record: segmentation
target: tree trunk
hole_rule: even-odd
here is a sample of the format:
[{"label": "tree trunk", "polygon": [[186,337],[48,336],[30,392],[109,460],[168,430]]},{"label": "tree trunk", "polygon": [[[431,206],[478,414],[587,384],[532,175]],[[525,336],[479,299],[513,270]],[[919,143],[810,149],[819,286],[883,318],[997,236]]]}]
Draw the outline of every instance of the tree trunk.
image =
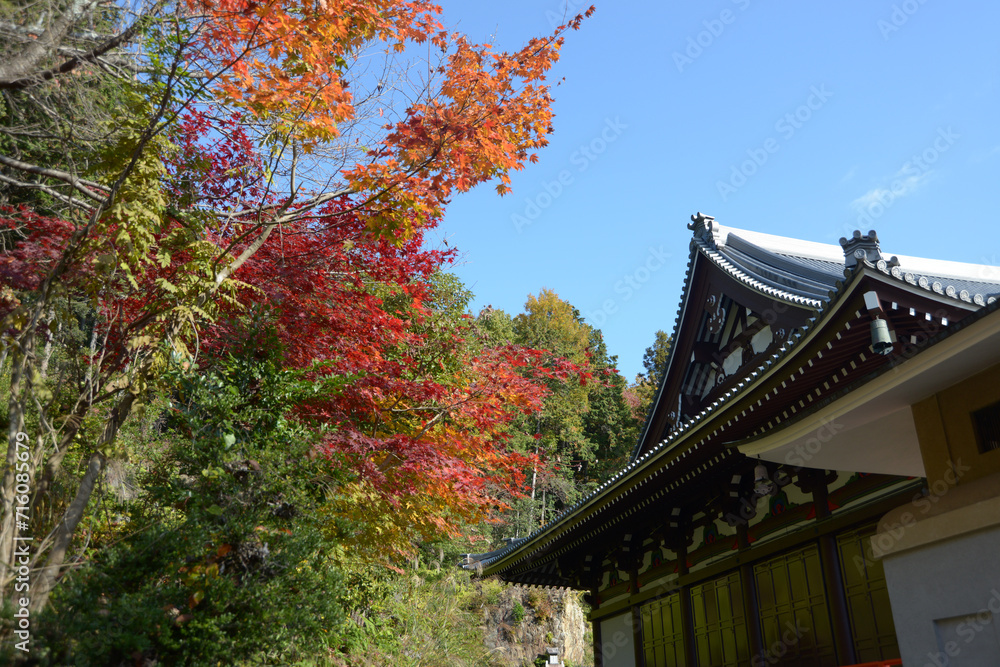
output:
[{"label": "tree trunk", "polygon": [[28,76],[48,55],[55,52],[67,33],[80,18],[94,8],[94,3],[86,3],[78,2],[72,4],[69,10],[50,25],[37,39],[31,40],[19,54],[14,55],[6,62],[0,65],[0,81],[10,81]]},{"label": "tree trunk", "polygon": [[15,519],[15,486],[17,443],[17,436],[24,427],[24,377],[27,370],[34,336],[28,334],[21,350],[15,347],[11,356],[11,374],[9,404],[8,446],[5,461],[5,471],[0,489],[0,553],[0,600],[2,603],[7,586],[14,576],[13,558]]},{"label": "tree trunk", "polygon": [[109,416],[95,452],[91,455],[76,494],[53,533],[53,545],[43,568],[39,571],[31,588],[31,601],[28,611],[35,613],[41,611],[47,603],[48,598],[58,579],[77,527],[90,501],[96,483],[104,469],[107,460],[100,449],[114,441],[121,426],[129,414],[136,395],[127,391]]},{"label": "tree trunk", "polygon": [[[40,376],[43,380],[47,378],[48,368],[53,350],[53,341],[55,337],[51,328],[55,320],[55,309],[50,309],[47,317],[45,321],[46,325],[45,342],[41,361],[39,365],[39,369]],[[61,329],[62,325],[61,322],[57,324],[57,331]]]},{"label": "tree trunk", "polygon": [[54,541],[45,565],[38,573],[30,590],[31,594],[29,612],[33,614],[40,612],[47,603],[48,598],[57,580],[76,529],[92,496],[93,490],[105,464],[105,456],[97,451],[91,457],[75,498],[68,507],[54,533]]},{"label": "tree trunk", "polygon": [[30,506],[31,516],[36,516],[36,511],[40,508],[42,501],[46,499],[57,472],[61,468],[61,464],[82,424],[84,418],[91,407],[89,401],[81,400],[73,414],[67,418],[63,426],[63,431],[58,443],[55,443],[55,450],[46,460],[41,475],[36,475]]}]

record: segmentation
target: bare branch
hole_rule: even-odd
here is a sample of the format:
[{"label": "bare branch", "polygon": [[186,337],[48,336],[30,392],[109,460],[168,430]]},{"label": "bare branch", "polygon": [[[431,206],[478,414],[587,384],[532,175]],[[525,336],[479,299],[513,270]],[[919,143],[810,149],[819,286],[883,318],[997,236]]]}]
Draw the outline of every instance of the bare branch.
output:
[{"label": "bare branch", "polygon": [[[56,77],[76,69],[81,64],[85,62],[97,63],[99,57],[129,41],[138,33],[142,20],[142,16],[124,31],[88,52],[71,57],[59,66],[19,78],[13,79],[2,76],[4,70],[0,69],[0,89],[22,89]],[[153,9],[153,13],[159,8],[157,7]]]},{"label": "bare branch", "polygon": [[79,208],[86,212],[94,211],[93,207],[88,205],[82,201],[63,194],[43,184],[23,182],[5,176],[0,173],[0,183],[6,183],[19,188],[40,190],[70,206]]},{"label": "bare branch", "polygon": [[70,173],[54,169],[41,167],[17,160],[0,154],[0,164],[25,172],[56,179],[68,184],[89,198],[99,203],[104,203],[106,196],[98,194],[87,188],[99,189],[107,192],[109,188],[93,181],[81,179]]},{"label": "bare branch", "polygon": [[17,80],[26,76],[47,54],[55,49],[76,22],[84,15],[96,7],[97,3],[92,1],[73,4],[71,9],[61,16],[53,25],[49,27],[36,39],[28,43],[20,55],[9,59],[0,65],[0,88],[4,82]]}]

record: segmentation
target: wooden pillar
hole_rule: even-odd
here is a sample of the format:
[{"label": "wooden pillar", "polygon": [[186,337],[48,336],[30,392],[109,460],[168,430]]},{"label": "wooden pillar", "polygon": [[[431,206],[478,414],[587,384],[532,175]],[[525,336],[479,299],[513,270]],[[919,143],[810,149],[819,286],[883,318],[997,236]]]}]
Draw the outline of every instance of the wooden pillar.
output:
[{"label": "wooden pillar", "polygon": [[[686,665],[693,666],[697,664],[693,615],[690,600],[690,585],[684,584],[678,589],[683,642],[683,647]],[[680,579],[684,579],[688,573],[687,558],[687,545],[685,539],[677,550],[679,561],[678,571]]]},{"label": "wooden pillar", "polygon": [[594,667],[603,667],[604,663],[603,658],[603,650],[601,632],[601,620],[592,620],[594,644]]},{"label": "wooden pillar", "polygon": [[[593,637],[594,667],[603,667],[603,650],[601,628],[601,620],[591,620]],[[600,578],[591,576],[588,583],[592,584],[590,590],[583,598],[591,608],[591,613],[598,610],[600,606],[599,597],[602,580]],[[587,567],[588,573],[592,575],[589,571],[589,567]]]},{"label": "wooden pillar", "polygon": [[633,633],[634,653],[635,663],[637,667],[645,667],[645,652],[643,644],[641,609],[641,605],[634,605],[631,607],[632,615]]},{"label": "wooden pillar", "polygon": [[[741,585],[743,593],[743,604],[748,634],[751,656],[760,656],[765,654],[765,649],[759,611],[759,602],[755,576],[751,564],[744,562],[739,567]],[[741,554],[745,555],[745,551],[749,549],[748,528],[747,523],[742,523],[737,526],[738,547]]]},{"label": "wooden pillar", "polygon": [[[644,667],[645,663],[645,654],[643,643],[641,609],[641,605],[631,605],[631,617],[633,638],[634,656],[636,667]],[[632,596],[639,592],[638,569],[634,567],[629,570],[630,578],[630,589]]]},{"label": "wooden pillar", "polygon": [[[835,537],[829,534],[819,537],[819,552],[830,613],[836,652],[839,664],[856,664],[857,660],[850,628],[849,610],[844,587],[839,553]],[[831,515],[828,504],[828,489],[825,481],[816,484],[813,491],[817,522]]]},{"label": "wooden pillar", "polygon": [[853,664],[858,663],[851,634],[848,605],[844,588],[839,554],[835,538],[831,535],[824,535],[819,538],[819,550],[824,579],[827,589],[832,625],[838,660],[840,664]]}]

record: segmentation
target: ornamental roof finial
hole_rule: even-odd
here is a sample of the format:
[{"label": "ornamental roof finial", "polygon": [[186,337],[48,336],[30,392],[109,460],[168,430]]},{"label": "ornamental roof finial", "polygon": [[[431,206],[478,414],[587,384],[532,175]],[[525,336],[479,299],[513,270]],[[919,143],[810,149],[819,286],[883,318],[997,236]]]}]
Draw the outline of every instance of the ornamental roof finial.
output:
[{"label": "ornamental roof finial", "polygon": [[715,242],[714,232],[719,228],[714,217],[698,212],[691,216],[692,223],[687,224],[687,228],[693,231],[695,237],[706,241],[710,243],[714,246]]},{"label": "ornamental roof finial", "polygon": [[845,267],[850,268],[857,266],[862,259],[874,264],[883,258],[881,254],[879,240],[874,229],[864,235],[858,230],[854,230],[852,238],[841,238],[840,242],[845,254]]}]

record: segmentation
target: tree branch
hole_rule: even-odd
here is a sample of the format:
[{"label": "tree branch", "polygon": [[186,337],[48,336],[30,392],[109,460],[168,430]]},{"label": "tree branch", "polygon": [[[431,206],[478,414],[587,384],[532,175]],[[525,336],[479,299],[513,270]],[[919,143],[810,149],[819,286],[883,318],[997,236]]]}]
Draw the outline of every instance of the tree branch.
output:
[{"label": "tree branch", "polygon": [[[60,65],[56,67],[29,75],[13,79],[3,76],[4,69],[0,68],[0,89],[23,89],[45,80],[49,80],[73,70],[85,61],[97,64],[99,57],[130,40],[138,33],[140,25],[145,17],[153,14],[159,9],[159,4],[148,13],[136,19],[127,29],[88,52],[73,56]],[[50,47],[56,39],[61,39],[66,30],[50,42]],[[16,71],[20,73],[26,70],[20,66]],[[37,40],[42,41],[44,35]]]},{"label": "tree branch", "polygon": [[28,73],[50,50],[55,49],[58,44],[81,17],[96,6],[95,2],[79,3],[79,8],[75,11],[69,11],[48,28],[36,39],[27,44],[22,53],[17,57],[9,59],[4,64],[0,64],[0,88],[6,82],[15,81],[25,77]]},{"label": "tree branch", "polygon": [[87,188],[93,188],[108,191],[107,187],[95,182],[77,178],[72,174],[58,170],[41,167],[5,156],[0,154],[0,164],[20,171],[48,177],[67,183],[89,198],[99,203],[105,203],[106,196],[95,193]]},{"label": "tree branch", "polygon": [[6,183],[13,186],[26,189],[35,189],[44,192],[70,206],[78,207],[88,212],[93,211],[92,207],[74,198],[63,194],[43,184],[18,181],[0,174],[0,183]]}]

